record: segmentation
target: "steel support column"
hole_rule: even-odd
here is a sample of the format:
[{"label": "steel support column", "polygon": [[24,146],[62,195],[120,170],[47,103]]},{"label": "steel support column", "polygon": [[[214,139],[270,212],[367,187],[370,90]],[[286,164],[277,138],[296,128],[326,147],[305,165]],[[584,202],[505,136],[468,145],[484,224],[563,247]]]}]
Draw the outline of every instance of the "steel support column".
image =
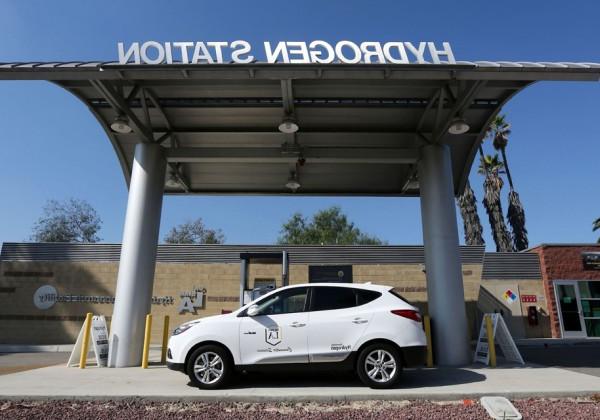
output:
[{"label": "steel support column", "polygon": [[467,364],[470,359],[470,353],[462,274],[453,187],[450,151],[448,145],[432,144],[422,147],[418,167],[419,174],[421,211],[423,232],[429,313],[433,324],[433,341],[435,360],[437,365],[455,366]]},{"label": "steel support column", "polygon": [[156,257],[165,177],[166,163],[161,147],[157,144],[140,143],[136,147],[130,185],[119,267],[115,301],[110,332],[109,367],[118,367],[139,366],[141,362],[145,315],[150,313]]},{"label": "steel support column", "polygon": [[244,258],[243,257],[240,261],[240,307],[244,306],[244,293],[247,287],[248,269],[248,259]]}]

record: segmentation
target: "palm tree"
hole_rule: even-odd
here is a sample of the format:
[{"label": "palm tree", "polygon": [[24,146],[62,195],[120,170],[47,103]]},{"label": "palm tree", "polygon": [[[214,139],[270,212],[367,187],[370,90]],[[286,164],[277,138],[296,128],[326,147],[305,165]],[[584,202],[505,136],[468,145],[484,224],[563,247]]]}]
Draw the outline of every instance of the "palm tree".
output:
[{"label": "palm tree", "polygon": [[501,206],[500,193],[504,183],[500,175],[504,173],[504,165],[499,159],[497,153],[493,156],[483,154],[483,150],[480,145],[479,151],[480,153],[480,165],[477,173],[485,175],[484,186],[484,195],[483,204],[486,209],[492,231],[492,235],[495,243],[497,252],[513,252],[513,248],[511,238],[505,223]]},{"label": "palm tree", "polygon": [[484,245],[485,243],[482,234],[483,230],[477,211],[477,200],[468,180],[467,181],[463,192],[457,199],[457,201],[463,221],[464,228],[465,242],[466,245]]},{"label": "palm tree", "polygon": [[[600,229],[600,217],[593,222],[593,231]],[[600,237],[597,242],[600,243]]]},{"label": "palm tree", "polygon": [[513,181],[510,172],[506,155],[506,147],[508,143],[508,138],[511,132],[510,125],[507,121],[505,115],[497,115],[490,125],[487,132],[488,136],[492,138],[494,149],[502,154],[502,161],[509,184],[508,205],[507,218],[512,230],[512,237],[515,250],[520,251],[528,248],[528,240],[527,231],[525,225],[525,213],[518,194],[514,189]]}]

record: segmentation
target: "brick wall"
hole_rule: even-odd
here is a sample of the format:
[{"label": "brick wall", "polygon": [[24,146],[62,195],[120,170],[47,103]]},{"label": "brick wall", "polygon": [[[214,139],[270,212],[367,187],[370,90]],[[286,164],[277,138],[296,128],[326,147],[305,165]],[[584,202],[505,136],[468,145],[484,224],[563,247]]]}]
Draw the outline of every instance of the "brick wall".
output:
[{"label": "brick wall", "polygon": [[554,289],[554,280],[600,280],[600,271],[588,270],[584,270],[581,252],[600,252],[600,245],[565,246],[557,245],[542,245],[531,250],[539,255],[543,282],[550,316],[550,326],[552,337],[557,338],[561,338],[560,323]]}]

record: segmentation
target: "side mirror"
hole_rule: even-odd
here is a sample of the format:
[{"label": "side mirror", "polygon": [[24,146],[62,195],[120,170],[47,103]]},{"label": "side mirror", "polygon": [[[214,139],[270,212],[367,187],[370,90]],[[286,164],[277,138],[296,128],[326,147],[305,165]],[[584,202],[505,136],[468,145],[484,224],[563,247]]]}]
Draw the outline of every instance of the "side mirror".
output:
[{"label": "side mirror", "polygon": [[247,315],[253,317],[253,316],[257,316],[259,313],[259,309],[258,305],[253,305],[249,307],[247,311]]}]

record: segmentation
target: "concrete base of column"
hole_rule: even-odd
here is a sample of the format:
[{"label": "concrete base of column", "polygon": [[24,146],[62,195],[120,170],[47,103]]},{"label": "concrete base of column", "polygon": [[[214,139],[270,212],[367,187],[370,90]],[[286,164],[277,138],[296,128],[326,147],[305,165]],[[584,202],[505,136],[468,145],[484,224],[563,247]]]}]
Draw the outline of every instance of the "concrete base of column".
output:
[{"label": "concrete base of column", "polygon": [[137,144],[132,171],[121,252],[116,292],[116,296],[111,325],[109,343],[109,367],[120,367],[137,366],[141,364],[145,316],[150,313],[156,257],[164,188],[166,161],[159,145],[151,144]]},{"label": "concrete base of column", "polygon": [[468,364],[471,359],[465,303],[454,195],[450,152],[447,145],[429,145],[421,148],[421,158],[418,166],[421,200],[421,210],[424,242],[429,314],[432,321],[432,338],[436,365],[455,366]]}]

